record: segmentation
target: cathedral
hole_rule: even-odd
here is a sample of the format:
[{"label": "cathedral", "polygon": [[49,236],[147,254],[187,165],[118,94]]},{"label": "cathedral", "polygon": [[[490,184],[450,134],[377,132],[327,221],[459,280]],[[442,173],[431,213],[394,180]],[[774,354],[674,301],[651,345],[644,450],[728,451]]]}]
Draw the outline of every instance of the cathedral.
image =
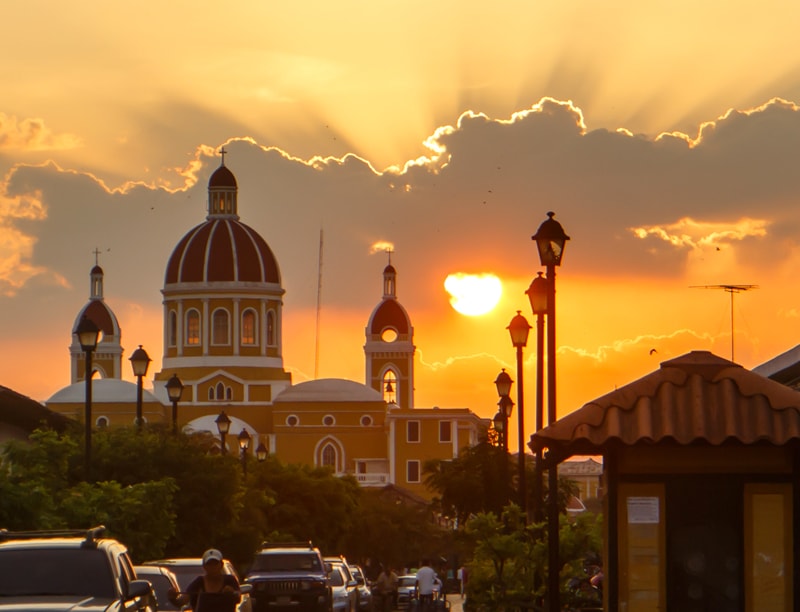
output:
[{"label": "cathedral", "polygon": [[[186,432],[210,430],[229,453],[239,453],[239,436],[250,438],[247,454],[272,453],[283,462],[331,467],[336,475],[351,474],[364,486],[383,487],[391,485],[427,500],[432,496],[423,483],[422,465],[429,459],[453,459],[463,447],[473,445],[488,422],[467,409],[417,408],[414,403],[414,332],[410,317],[397,296],[397,272],[390,261],[383,271],[383,294],[366,322],[364,351],[366,376],[364,383],[341,379],[320,379],[294,384],[284,366],[282,352],[283,289],[278,261],[263,236],[240,220],[236,177],[225,164],[224,151],[221,164],[209,178],[207,217],[179,240],[166,265],[163,289],[163,363],[152,379],[152,392],[142,391],[142,417],[145,422],[172,424],[174,406],[168,397],[166,383],[175,377],[184,385],[177,413],[177,426]],[[73,328],[86,316],[103,332],[92,360],[92,418],[94,427],[132,426],[136,422],[138,385],[121,379],[123,351],[120,323],[104,298],[104,272],[96,262],[90,273],[89,301],[78,311]],[[49,409],[83,421],[85,398],[85,358],[74,330],[70,347],[71,384],[55,393],[45,404]],[[230,422],[228,435],[217,434],[219,419]]]}]

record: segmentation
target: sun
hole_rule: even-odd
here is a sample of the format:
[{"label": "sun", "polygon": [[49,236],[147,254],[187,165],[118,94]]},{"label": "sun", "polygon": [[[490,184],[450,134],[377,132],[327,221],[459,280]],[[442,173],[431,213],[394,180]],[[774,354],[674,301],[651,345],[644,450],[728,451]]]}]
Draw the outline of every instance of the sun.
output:
[{"label": "sun", "polygon": [[459,313],[469,316],[478,316],[490,312],[499,302],[502,292],[502,286],[499,278],[492,274],[478,274],[455,273],[448,275],[443,286],[450,296],[450,304]]}]

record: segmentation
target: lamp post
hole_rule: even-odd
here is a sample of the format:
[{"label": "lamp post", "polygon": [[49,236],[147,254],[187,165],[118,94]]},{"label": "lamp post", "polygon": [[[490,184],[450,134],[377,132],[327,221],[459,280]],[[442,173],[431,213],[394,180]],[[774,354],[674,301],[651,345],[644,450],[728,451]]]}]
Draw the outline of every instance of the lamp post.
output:
[{"label": "lamp post", "polygon": [[221,444],[221,454],[226,454],[227,452],[225,439],[230,427],[231,422],[224,409],[215,420],[216,425],[220,436]]},{"label": "lamp post", "polygon": [[251,440],[251,436],[244,427],[238,435],[238,441],[240,452],[244,478],[247,474],[247,454]]},{"label": "lamp post", "polygon": [[[548,401],[548,425],[553,424],[556,420],[556,370],[555,366],[556,348],[555,335],[556,331],[555,310],[555,268],[560,265],[565,245],[569,239],[559,222],[555,221],[553,212],[547,212],[548,219],[539,226],[536,234],[532,236],[532,240],[536,241],[541,264],[546,267],[548,288],[547,312],[547,373]],[[559,608],[558,493],[557,458],[551,455],[551,460],[548,472],[549,494],[548,515],[548,595],[550,612],[558,612]]]},{"label": "lamp post", "polygon": [[[526,291],[529,298],[532,312],[536,317],[536,420],[536,432],[540,431],[544,426],[544,316],[547,312],[548,296],[547,280],[543,276],[543,272],[538,272],[537,276]],[[534,521],[539,522],[543,521],[542,490],[542,460],[541,453],[536,453],[534,469]]]},{"label": "lamp post", "polygon": [[94,322],[85,315],[83,315],[74,332],[77,336],[85,357],[84,377],[85,381],[85,411],[84,415],[85,427],[85,479],[89,481],[91,460],[92,408],[92,377],[93,373],[92,360],[93,353],[96,349],[99,339],[100,329]]},{"label": "lamp post", "polygon": [[[503,484],[504,496],[504,502],[509,502],[508,486],[508,423],[512,413],[514,404],[507,393],[500,397],[498,404],[499,409],[494,418],[494,426],[496,430],[500,432],[502,453],[501,476]],[[511,380],[507,373],[503,370],[498,378],[502,377],[507,378],[507,382],[504,380],[498,384],[498,389],[502,386],[510,391]]]},{"label": "lamp post", "polygon": [[143,378],[146,374],[151,360],[145,350],[140,345],[131,355],[130,360],[134,374],[137,378],[136,418],[136,424],[137,430],[141,430],[143,421],[142,412],[142,404]]},{"label": "lamp post", "polygon": [[177,424],[178,402],[180,401],[184,387],[183,383],[177,375],[174,373],[165,385],[168,397],[172,403],[172,429],[173,435],[176,435],[178,430]]},{"label": "lamp post", "polygon": [[523,349],[527,344],[528,337],[531,326],[519,310],[507,328],[511,336],[512,344],[516,350],[516,362],[518,383],[517,390],[518,420],[518,474],[519,502],[523,517],[527,517],[527,494],[526,489],[525,466],[524,413],[523,368]]}]

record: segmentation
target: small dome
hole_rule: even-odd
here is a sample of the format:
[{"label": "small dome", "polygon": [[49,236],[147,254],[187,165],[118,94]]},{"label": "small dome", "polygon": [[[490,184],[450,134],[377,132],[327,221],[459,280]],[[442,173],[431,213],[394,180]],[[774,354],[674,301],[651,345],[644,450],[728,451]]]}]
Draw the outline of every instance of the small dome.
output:
[{"label": "small dome", "polygon": [[[96,404],[117,403],[127,404],[136,401],[138,390],[138,384],[118,379],[108,378],[101,378],[92,381],[92,399]],[[50,397],[45,403],[47,405],[67,403],[80,403],[85,401],[86,383],[82,381],[70,385],[59,390]],[[150,391],[142,389],[143,404],[162,404]]]},{"label": "small dome", "polygon": [[280,283],[280,274],[276,258],[266,242],[255,230],[234,218],[212,218],[190,230],[180,241],[174,250],[168,262],[165,277],[165,284],[196,282],[229,282]]},{"label": "small dome", "polygon": [[73,330],[77,328],[78,324],[84,315],[94,323],[102,332],[104,340],[113,336],[119,335],[120,331],[118,320],[112,310],[102,300],[91,300],[79,311],[77,316],[73,325]]},{"label": "small dome", "polygon": [[384,274],[396,274],[396,269],[390,264],[384,268]]},{"label": "small dome", "polygon": [[234,175],[226,166],[222,165],[210,176],[208,188],[237,188],[237,183]]},{"label": "small dome", "polygon": [[99,265],[95,265],[92,269],[90,273],[90,274],[94,275],[98,274],[102,275],[104,274],[103,270]]},{"label": "small dome", "polygon": [[398,334],[410,334],[410,321],[407,313],[403,307],[395,300],[383,300],[376,308],[373,312],[369,325],[369,333],[380,335],[387,328],[395,329]]},{"label": "small dome", "polygon": [[379,392],[363,384],[348,380],[330,378],[332,379],[319,379],[301,383],[288,387],[275,398],[274,403],[293,402],[382,402],[383,398]]}]

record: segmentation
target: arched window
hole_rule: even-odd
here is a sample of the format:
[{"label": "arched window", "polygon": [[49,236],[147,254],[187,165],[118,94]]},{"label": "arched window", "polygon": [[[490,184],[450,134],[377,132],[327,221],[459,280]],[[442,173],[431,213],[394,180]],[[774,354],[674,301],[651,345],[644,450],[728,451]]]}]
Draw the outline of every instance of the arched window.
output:
[{"label": "arched window", "polygon": [[336,469],[337,452],[333,444],[328,443],[323,449],[321,453],[321,464],[324,466],[332,467],[335,471]]},{"label": "arched window", "polygon": [[257,337],[256,318],[256,313],[251,309],[247,309],[242,313],[241,332],[241,345],[255,345]]},{"label": "arched window", "polygon": [[270,310],[267,314],[267,319],[266,323],[267,327],[267,346],[275,346],[277,342],[276,341],[276,316],[274,311]]},{"label": "arched window", "polygon": [[217,400],[221,400],[225,398],[225,388],[222,382],[218,382],[216,386],[216,398]]},{"label": "arched window", "polygon": [[213,386],[208,388],[208,398],[210,401],[215,399],[214,388]]},{"label": "arched window", "polygon": [[227,311],[223,309],[216,309],[212,316],[212,344],[217,345],[226,345],[230,343],[229,330],[229,316]]},{"label": "arched window", "polygon": [[397,403],[398,392],[397,377],[394,371],[390,369],[385,372],[382,383],[382,391],[384,402],[395,404]]},{"label": "arched window", "polygon": [[201,330],[200,315],[198,311],[193,308],[186,313],[186,328],[185,343],[188,345],[200,345]]},{"label": "arched window", "polygon": [[168,328],[168,345],[172,347],[177,346],[177,313],[173,310],[169,311]]}]

